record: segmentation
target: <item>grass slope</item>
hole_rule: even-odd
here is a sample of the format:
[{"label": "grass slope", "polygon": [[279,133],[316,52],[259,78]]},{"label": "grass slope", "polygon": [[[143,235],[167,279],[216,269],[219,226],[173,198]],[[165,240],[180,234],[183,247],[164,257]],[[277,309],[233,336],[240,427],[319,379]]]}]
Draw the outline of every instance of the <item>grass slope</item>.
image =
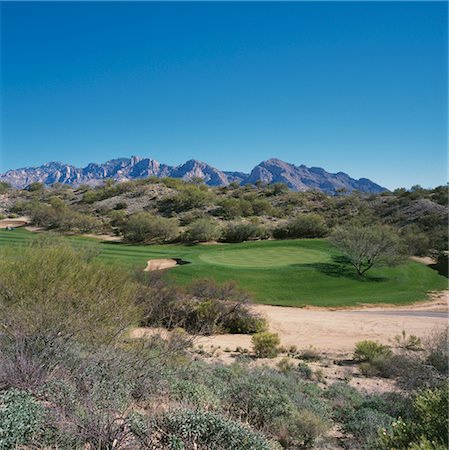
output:
[{"label": "grass slope", "polygon": [[[76,237],[68,237],[76,245],[97,245],[100,252],[99,257],[107,262],[118,262],[132,268],[144,268],[149,258],[180,258],[191,263],[170,270],[168,276],[177,283],[186,284],[195,278],[210,277],[218,281],[237,280],[241,287],[251,292],[258,303],[291,306],[313,305],[318,306],[348,306],[363,303],[384,303],[403,304],[424,299],[430,290],[441,290],[447,288],[447,279],[425,265],[411,261],[397,267],[372,269],[364,280],[357,277],[352,268],[339,260],[339,254],[323,240],[314,239],[282,241],[263,241],[238,244],[206,245],[168,245],[138,246],[107,242],[98,242],[92,239]],[[23,229],[12,231],[0,230],[0,246],[5,244],[22,245],[35,235]]]}]

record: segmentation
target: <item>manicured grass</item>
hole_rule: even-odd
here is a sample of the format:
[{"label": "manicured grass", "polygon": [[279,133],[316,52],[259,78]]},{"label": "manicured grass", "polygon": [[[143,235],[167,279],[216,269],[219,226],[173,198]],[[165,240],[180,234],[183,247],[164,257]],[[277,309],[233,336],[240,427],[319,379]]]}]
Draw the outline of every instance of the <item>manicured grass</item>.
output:
[{"label": "manicured grass", "polygon": [[[260,303],[290,306],[314,305],[319,306],[348,306],[363,303],[385,303],[402,304],[425,299],[429,291],[447,289],[447,279],[425,265],[411,261],[397,267],[372,269],[366,278],[359,278],[351,267],[339,261],[339,254],[325,240],[313,239],[281,241],[265,241],[236,244],[206,245],[170,245],[138,246],[107,242],[99,242],[93,239],[74,237],[66,237],[76,245],[98,246],[99,257],[106,262],[117,262],[130,268],[143,269],[150,258],[180,258],[191,263],[174,268],[167,272],[167,277],[180,284],[189,284],[192,279],[206,277],[214,278],[218,281],[237,280],[241,287],[253,294],[255,300]],[[9,243],[15,245],[22,245],[35,235],[23,229],[12,231],[0,230],[0,246]]]}]

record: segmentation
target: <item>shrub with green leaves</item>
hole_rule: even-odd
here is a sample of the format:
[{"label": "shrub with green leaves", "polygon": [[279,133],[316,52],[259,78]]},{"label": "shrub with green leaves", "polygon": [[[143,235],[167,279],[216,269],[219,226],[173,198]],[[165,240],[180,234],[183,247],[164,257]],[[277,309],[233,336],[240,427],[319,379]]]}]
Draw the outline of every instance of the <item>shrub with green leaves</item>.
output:
[{"label": "shrub with green leaves", "polygon": [[381,344],[375,341],[365,340],[357,343],[355,348],[354,355],[354,359],[359,362],[371,362],[380,356],[390,356],[392,353],[390,348],[386,345]]},{"label": "shrub with green leaves", "polygon": [[384,430],[380,438],[380,445],[384,448],[401,448],[448,449],[448,440],[449,420],[448,416],[449,388],[447,381],[437,388],[424,390],[414,397],[411,418],[407,419],[397,419],[390,430]]},{"label": "shrub with green leaves", "polygon": [[29,393],[14,389],[0,394],[0,449],[5,450],[14,449],[20,446],[24,446],[31,442],[36,434],[40,432],[43,424],[45,411]]},{"label": "shrub with green leaves", "polygon": [[175,450],[189,448],[200,448],[206,450],[271,450],[276,447],[260,434],[249,429],[239,422],[229,419],[217,414],[203,411],[181,410],[166,414],[156,421],[157,427],[163,432],[161,442],[164,448]]},{"label": "shrub with green leaves", "polygon": [[135,243],[160,243],[172,241],[176,238],[179,232],[178,227],[178,223],[176,219],[170,219],[153,215],[149,213],[141,212],[132,215],[126,223],[122,227],[122,232],[126,240]]},{"label": "shrub with green leaves", "polygon": [[264,237],[266,231],[259,225],[251,223],[237,223],[235,224],[231,224],[224,230],[223,241],[231,243],[236,243]]},{"label": "shrub with green leaves", "polygon": [[280,339],[277,333],[261,332],[262,333],[257,333],[252,336],[252,340],[253,350],[257,358],[273,358],[277,356],[279,352]]},{"label": "shrub with green leaves", "polygon": [[221,230],[217,224],[212,220],[208,218],[199,218],[190,224],[187,229],[183,237],[184,240],[190,242],[204,242],[218,240],[221,235]]}]

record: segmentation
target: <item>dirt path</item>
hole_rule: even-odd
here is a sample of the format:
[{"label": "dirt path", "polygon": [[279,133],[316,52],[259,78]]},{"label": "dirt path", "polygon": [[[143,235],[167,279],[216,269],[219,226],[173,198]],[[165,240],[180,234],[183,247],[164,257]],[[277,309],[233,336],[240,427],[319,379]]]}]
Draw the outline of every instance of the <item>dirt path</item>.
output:
[{"label": "dirt path", "polygon": [[[425,337],[435,329],[439,329],[448,325],[447,302],[449,291],[445,291],[445,303],[440,299],[435,302],[424,305],[413,305],[409,307],[393,308],[367,308],[348,310],[335,310],[296,308],[262,305],[254,305],[252,308],[268,320],[270,331],[278,333],[283,346],[295,345],[299,348],[307,348],[311,346],[320,351],[332,354],[343,354],[352,352],[356,342],[367,339],[386,343],[404,330],[409,334]],[[198,343],[208,346],[212,345],[233,350],[237,347],[251,348],[251,337],[247,335],[234,335],[227,334],[199,338]]]}]

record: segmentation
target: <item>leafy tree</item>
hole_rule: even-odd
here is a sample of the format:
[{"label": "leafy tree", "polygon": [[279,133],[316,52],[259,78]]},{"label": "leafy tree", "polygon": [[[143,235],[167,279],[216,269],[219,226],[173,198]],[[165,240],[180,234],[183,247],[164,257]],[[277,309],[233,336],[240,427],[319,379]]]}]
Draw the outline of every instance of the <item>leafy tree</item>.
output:
[{"label": "leafy tree", "polygon": [[221,234],[221,230],[213,220],[206,218],[200,218],[191,223],[188,228],[184,236],[185,240],[192,242],[204,242],[211,241],[219,239]]},{"label": "leafy tree", "polygon": [[405,253],[403,243],[396,233],[388,227],[375,225],[362,227],[357,225],[350,225],[336,228],[330,237],[330,241],[334,246],[340,250],[357,272],[361,276],[373,267],[381,265],[394,265],[399,263],[403,260]]},{"label": "leafy tree", "polygon": [[142,212],[132,215],[122,229],[125,239],[131,242],[140,243],[166,242],[172,240],[178,236],[178,223],[176,219],[169,219],[153,215],[149,213]]},{"label": "leafy tree", "polygon": [[300,215],[288,222],[287,229],[288,227],[288,237],[293,238],[316,238],[323,237],[327,232],[327,228],[325,223],[322,217],[316,214],[311,213],[309,214],[304,214]]}]

